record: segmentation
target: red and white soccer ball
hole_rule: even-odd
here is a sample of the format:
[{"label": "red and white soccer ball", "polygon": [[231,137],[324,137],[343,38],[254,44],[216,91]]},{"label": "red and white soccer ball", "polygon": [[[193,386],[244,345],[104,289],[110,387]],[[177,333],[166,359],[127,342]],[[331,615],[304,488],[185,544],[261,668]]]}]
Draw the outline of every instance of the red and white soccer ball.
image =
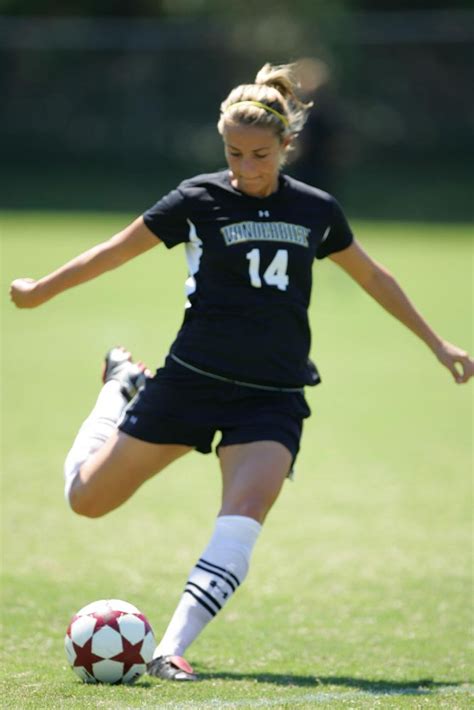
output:
[{"label": "red and white soccer ball", "polygon": [[132,604],[120,600],[112,599],[93,602],[82,608],[72,617],[65,636],[65,647],[68,660],[73,670],[85,683],[132,683],[146,671],[146,666],[152,659],[152,655],[156,645],[152,629],[146,617]]}]

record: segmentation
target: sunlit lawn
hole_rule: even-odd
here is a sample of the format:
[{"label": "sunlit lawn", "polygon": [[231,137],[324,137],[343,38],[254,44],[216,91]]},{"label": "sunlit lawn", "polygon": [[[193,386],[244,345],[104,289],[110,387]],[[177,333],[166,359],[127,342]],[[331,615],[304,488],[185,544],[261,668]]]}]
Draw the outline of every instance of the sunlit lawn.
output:
[{"label": "sunlit lawn", "polygon": [[[7,213],[2,216],[3,484],[3,704],[7,708],[310,707],[423,707],[468,708],[472,700],[472,597],[471,562],[472,388],[456,386],[424,345],[383,312],[329,261],[316,264],[312,308],[313,354],[322,372],[323,385],[307,392],[314,416],[307,422],[295,483],[288,483],[262,534],[247,583],[187,654],[204,680],[193,685],[168,685],[144,678],[134,687],[83,686],[67,666],[62,644],[67,622],[74,611],[95,598],[116,597],[131,601],[148,615],[159,637],[179,596],[187,573],[208,539],[219,502],[218,466],[215,456],[189,455],[146,486],[120,510],[98,521],[72,516],[62,498],[62,462],[78,427],[89,411],[99,388],[102,355],[112,344],[123,343],[152,366],[160,365],[181,320],[185,263],[182,251],[159,248],[95,282],[68,293],[35,311],[19,311],[7,304],[7,283],[16,276],[39,276],[121,227],[130,215]],[[373,223],[355,225],[359,237],[371,254],[391,268],[435,329],[449,340],[470,348],[472,253],[468,228]]]}]

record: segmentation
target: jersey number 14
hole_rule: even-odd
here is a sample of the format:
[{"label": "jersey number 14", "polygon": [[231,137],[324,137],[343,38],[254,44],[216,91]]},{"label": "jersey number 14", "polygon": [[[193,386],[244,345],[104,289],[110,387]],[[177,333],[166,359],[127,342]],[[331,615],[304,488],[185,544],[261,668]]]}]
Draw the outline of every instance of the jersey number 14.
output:
[{"label": "jersey number 14", "polygon": [[[270,286],[274,286],[283,291],[287,290],[289,279],[287,274],[288,258],[288,251],[283,249],[279,249],[263,274],[263,279],[266,284]],[[262,288],[262,280],[260,276],[260,249],[255,248],[246,254],[246,257],[249,261],[249,274],[251,285],[256,288]]]}]

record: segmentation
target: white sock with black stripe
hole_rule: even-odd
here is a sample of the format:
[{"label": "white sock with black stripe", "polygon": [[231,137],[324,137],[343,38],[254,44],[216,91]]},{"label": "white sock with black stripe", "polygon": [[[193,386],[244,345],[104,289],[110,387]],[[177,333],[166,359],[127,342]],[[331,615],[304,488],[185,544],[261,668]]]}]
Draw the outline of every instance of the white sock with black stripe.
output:
[{"label": "white sock with black stripe", "polygon": [[246,577],[252,551],[261,529],[261,524],[251,518],[242,516],[222,516],[217,518],[214,532],[209,544],[191,572],[181,599],[175,611],[168,627],[161,641],[154,652],[154,658],[166,655],[183,655],[188,646],[193,642],[202,630],[222,608]]}]

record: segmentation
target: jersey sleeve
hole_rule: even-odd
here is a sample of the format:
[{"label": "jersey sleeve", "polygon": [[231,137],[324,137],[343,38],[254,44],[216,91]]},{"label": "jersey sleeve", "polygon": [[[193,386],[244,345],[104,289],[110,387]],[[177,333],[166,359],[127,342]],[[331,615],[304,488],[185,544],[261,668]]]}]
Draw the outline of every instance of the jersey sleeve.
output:
[{"label": "jersey sleeve", "polygon": [[318,246],[316,252],[316,259],[322,259],[336,252],[341,251],[350,246],[354,238],[352,231],[344,214],[338,202],[332,197],[331,204],[330,221],[328,227],[329,231]]},{"label": "jersey sleeve", "polygon": [[189,225],[187,219],[187,201],[185,196],[180,188],[171,191],[143,214],[143,218],[146,225],[165,245],[167,248],[171,248],[180,243],[189,241]]}]

